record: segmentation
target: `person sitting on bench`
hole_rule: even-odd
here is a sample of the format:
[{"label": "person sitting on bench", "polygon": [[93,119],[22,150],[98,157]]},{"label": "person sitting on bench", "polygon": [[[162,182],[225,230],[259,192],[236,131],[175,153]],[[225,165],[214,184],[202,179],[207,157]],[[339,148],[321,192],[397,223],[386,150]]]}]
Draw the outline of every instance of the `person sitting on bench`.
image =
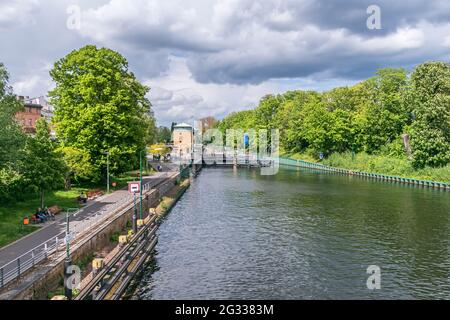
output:
[{"label": "person sitting on bench", "polygon": [[82,203],[87,203],[87,197],[84,193],[83,191],[78,198],[78,201]]},{"label": "person sitting on bench", "polygon": [[46,221],[46,218],[41,209],[40,207],[36,212],[36,214],[35,215],[39,222],[42,223]]},{"label": "person sitting on bench", "polygon": [[46,207],[44,210],[44,214],[46,215],[47,220],[53,220],[53,221],[55,220],[55,216],[52,212],[51,210]]}]

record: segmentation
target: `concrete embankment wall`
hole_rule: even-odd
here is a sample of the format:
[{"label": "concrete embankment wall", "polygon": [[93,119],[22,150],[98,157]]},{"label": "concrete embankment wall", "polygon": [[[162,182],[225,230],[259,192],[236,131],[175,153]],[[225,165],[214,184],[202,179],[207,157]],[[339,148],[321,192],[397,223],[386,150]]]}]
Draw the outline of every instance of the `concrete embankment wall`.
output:
[{"label": "concrete embankment wall", "polygon": [[[18,281],[12,282],[0,296],[1,300],[22,299],[48,299],[48,293],[60,286],[63,278],[64,268],[64,258],[65,256],[64,247],[50,259],[37,266],[22,276]],[[71,245],[71,252],[72,262],[76,265],[79,261],[95,252],[99,251],[110,243],[110,239],[113,234],[122,230],[126,227],[128,221],[132,221],[134,209],[133,202],[126,205],[115,213],[101,222],[101,224],[95,227],[91,231],[84,234]],[[163,183],[156,188],[149,191],[144,195],[143,206],[144,212],[148,212],[148,209],[157,205],[160,199],[176,185],[178,178],[178,174],[173,174]]]}]

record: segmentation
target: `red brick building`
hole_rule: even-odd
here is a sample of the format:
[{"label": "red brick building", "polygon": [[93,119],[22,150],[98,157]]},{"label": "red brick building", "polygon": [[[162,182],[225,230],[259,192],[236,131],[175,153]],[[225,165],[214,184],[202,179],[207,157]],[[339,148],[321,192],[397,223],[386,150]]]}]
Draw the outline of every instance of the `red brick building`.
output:
[{"label": "red brick building", "polygon": [[19,97],[20,100],[24,101],[24,109],[20,112],[16,113],[16,118],[22,126],[23,130],[27,133],[32,133],[32,134],[36,132],[36,123],[41,117],[41,111],[43,107],[42,105],[29,102],[25,101],[24,97]]}]

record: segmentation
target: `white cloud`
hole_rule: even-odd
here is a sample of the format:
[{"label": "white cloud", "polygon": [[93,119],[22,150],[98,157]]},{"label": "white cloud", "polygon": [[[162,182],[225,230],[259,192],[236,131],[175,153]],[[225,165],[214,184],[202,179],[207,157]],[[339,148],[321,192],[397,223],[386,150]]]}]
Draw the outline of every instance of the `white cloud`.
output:
[{"label": "white cloud", "polygon": [[[42,62],[33,69],[34,70],[29,70],[29,72],[23,75],[16,81],[12,83],[13,89],[16,94],[28,96],[33,93],[41,92],[37,95],[46,95],[48,91],[52,88],[53,84],[48,74],[51,67],[50,63]],[[44,92],[40,91],[44,87]]]},{"label": "white cloud", "polygon": [[0,28],[10,28],[32,24],[35,22],[34,15],[40,7],[40,4],[38,0],[14,0],[6,2],[2,1],[0,4]]},{"label": "white cloud", "polygon": [[[117,50],[129,60],[131,71],[152,88],[150,95],[159,122],[169,125],[171,121],[184,121],[209,115],[220,117],[230,112],[255,106],[263,95],[293,89],[321,89],[348,84],[369,76],[382,67],[409,67],[427,60],[450,59],[450,2],[443,0],[410,0],[407,6],[400,2],[378,0],[382,13],[382,30],[371,31],[366,28],[366,9],[371,0],[328,1],[322,0],[290,0],[268,1],[238,0],[54,0],[2,0],[0,6],[0,29],[7,27],[9,31],[0,33],[0,41],[8,50],[2,52],[2,60],[10,71],[17,92],[26,95],[38,93],[51,87],[47,70],[39,61],[54,61],[75,49],[90,43]],[[82,8],[81,29],[74,32],[66,28],[66,5],[77,4]],[[21,28],[13,28],[22,22]]]},{"label": "white cloud", "polygon": [[[345,15],[349,21],[361,21],[360,26],[351,24],[329,28],[321,25],[336,18],[333,14],[344,9],[333,4],[321,7],[311,0],[293,1],[258,2],[247,0],[187,1],[175,0],[162,2],[138,0],[132,2],[125,0],[111,0],[105,5],[83,11],[81,34],[100,42],[120,44],[124,48],[147,51],[147,57],[158,53],[158,57],[176,55],[184,56],[193,76],[198,82],[211,83],[258,84],[272,79],[317,76],[348,77],[357,78],[371,74],[382,64],[396,64],[399,56],[406,55],[408,59],[420,61],[423,50],[416,50],[426,46],[426,53],[432,55],[442,54],[444,47],[441,41],[428,41],[429,34],[438,34],[448,31],[448,25],[444,23],[431,23],[415,19],[413,24],[400,23],[384,32],[368,33],[365,22],[367,15],[365,6],[349,1]],[[427,14],[441,7],[443,3],[437,2],[423,8]],[[323,21],[313,18],[321,9],[331,16],[322,16]],[[168,64],[156,69],[160,72],[167,72]]]},{"label": "white cloud", "polygon": [[247,108],[253,107],[263,95],[270,93],[282,91],[282,86],[274,83],[266,83],[258,85],[241,85],[202,84],[195,81],[192,77],[191,73],[186,64],[186,58],[170,57],[170,67],[168,72],[164,75],[151,79],[146,80],[145,83],[151,87],[149,97],[153,105],[153,108],[159,122],[168,125],[172,121],[180,122],[185,121],[192,121],[199,118],[209,116],[222,117],[230,112]]}]

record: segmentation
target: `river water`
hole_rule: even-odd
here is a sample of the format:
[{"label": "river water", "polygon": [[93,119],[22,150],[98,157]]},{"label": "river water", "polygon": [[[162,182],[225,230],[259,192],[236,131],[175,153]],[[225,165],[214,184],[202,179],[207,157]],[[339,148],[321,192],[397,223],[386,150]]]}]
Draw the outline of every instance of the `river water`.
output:
[{"label": "river water", "polygon": [[[143,299],[420,299],[426,298],[450,299],[450,192],[426,189],[373,181],[297,168],[282,168],[276,176],[261,176],[256,169],[231,169],[204,169],[164,221],[158,232],[159,240],[154,261],[145,266],[138,290],[138,298]],[[366,283],[369,276],[366,269],[373,264],[381,268],[380,289],[369,290]]]}]

